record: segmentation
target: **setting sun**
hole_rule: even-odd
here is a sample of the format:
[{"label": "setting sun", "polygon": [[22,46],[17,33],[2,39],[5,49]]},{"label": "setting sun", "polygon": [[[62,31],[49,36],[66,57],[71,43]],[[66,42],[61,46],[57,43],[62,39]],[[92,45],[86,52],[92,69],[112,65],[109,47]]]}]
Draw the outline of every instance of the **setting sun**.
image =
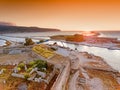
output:
[{"label": "setting sun", "polygon": [[100,35],[96,32],[92,31],[84,31],[83,30],[82,35],[87,36],[95,36]]}]

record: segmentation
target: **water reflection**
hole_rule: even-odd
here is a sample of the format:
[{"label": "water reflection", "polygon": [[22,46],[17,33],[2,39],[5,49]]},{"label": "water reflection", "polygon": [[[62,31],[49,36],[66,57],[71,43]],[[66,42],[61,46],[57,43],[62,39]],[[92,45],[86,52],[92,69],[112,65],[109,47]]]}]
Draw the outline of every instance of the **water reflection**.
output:
[{"label": "water reflection", "polygon": [[111,66],[115,69],[120,71],[120,50],[110,50],[106,48],[94,47],[79,45],[77,45],[66,43],[61,42],[63,43],[55,41],[54,41],[50,41],[45,43],[52,44],[55,42],[57,42],[57,44],[61,46],[68,47],[71,49],[75,50],[76,47],[78,51],[83,51],[84,53],[84,51],[95,55],[98,56],[102,57],[102,59],[103,57],[105,61]]},{"label": "water reflection", "polygon": [[0,40],[0,46],[6,45],[5,42],[7,41],[3,40]]},{"label": "water reflection", "polygon": [[95,55],[103,57],[107,63],[113,67],[115,69],[120,70],[120,60],[119,62],[120,58],[119,59],[120,55],[120,50],[110,50],[106,48],[93,47],[83,46],[79,46],[78,50],[81,51],[88,51],[86,52],[91,53]]}]

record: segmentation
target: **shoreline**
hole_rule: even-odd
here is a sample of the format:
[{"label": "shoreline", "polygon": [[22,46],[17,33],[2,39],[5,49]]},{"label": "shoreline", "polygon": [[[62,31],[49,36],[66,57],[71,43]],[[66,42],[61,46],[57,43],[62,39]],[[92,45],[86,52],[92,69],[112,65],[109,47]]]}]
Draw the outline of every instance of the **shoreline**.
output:
[{"label": "shoreline", "polygon": [[69,43],[77,45],[83,45],[91,47],[95,47],[106,48],[110,50],[120,50],[120,40],[116,39],[118,38],[105,37],[101,37],[92,35],[93,36],[87,36],[80,34],[76,34],[74,35],[58,35],[50,37],[51,39],[49,40],[55,41],[59,41],[67,43]]},{"label": "shoreline", "polygon": [[102,46],[95,44],[97,45],[93,44],[95,45],[91,44],[87,44],[86,42],[74,42],[61,40],[52,40],[54,39],[48,41],[55,41],[67,43],[72,44],[78,45],[82,45],[90,47],[97,47],[102,48],[106,48],[110,50],[120,50],[120,48],[118,47],[112,47],[106,46]]},{"label": "shoreline", "polygon": [[[119,44],[113,43],[104,43],[106,44],[100,43],[102,44],[98,43],[98,45],[96,41],[96,43],[90,43],[86,41],[82,42],[69,41],[61,40],[53,39],[49,39],[49,41],[56,41],[60,42],[58,41],[71,44],[80,45],[82,45],[90,47],[95,47],[102,48],[106,48],[110,50],[120,50],[120,43]],[[10,42],[9,40],[2,38],[0,38],[0,40],[5,40],[5,44],[6,45],[0,46],[1,47],[10,46],[6,44],[6,41]],[[7,37],[12,37],[10,38],[14,37],[12,38],[19,38],[17,39],[21,38],[19,39],[23,38],[22,39],[26,37],[21,37],[11,36],[1,35]],[[30,38],[37,40],[39,40],[39,37],[38,39],[33,37],[33,36]],[[113,38],[107,38],[110,39],[115,39]],[[43,37],[47,37],[49,36],[45,36]],[[100,38],[102,37],[98,37],[96,38]],[[119,41],[120,42],[118,39],[117,41]],[[118,44],[119,46],[117,46]],[[41,36],[40,35],[40,37],[41,37]],[[12,44],[13,43],[11,43],[11,44]]]},{"label": "shoreline", "polygon": [[[77,45],[83,45],[91,47],[108,48],[106,49],[113,50],[120,50],[120,40],[116,39],[118,38],[103,37],[98,37],[100,36],[96,37],[88,36],[89,37],[85,36],[84,37],[86,40],[82,42],[68,41],[66,41],[64,36],[69,36],[67,35],[62,35],[63,36],[61,39],[61,35],[56,35],[48,36],[41,36],[41,35],[38,37],[48,37],[52,39],[49,39],[49,41],[59,41],[67,43],[69,43]],[[3,38],[0,38],[4,40],[4,35],[6,37],[15,38],[20,39],[18,38],[22,39],[26,37],[15,36],[11,36],[8,34],[9,35],[4,34],[0,35],[3,36]],[[36,40],[40,40],[40,38],[35,38],[39,36],[31,36],[30,39],[31,37],[34,41],[34,38]],[[9,41],[10,40],[6,39],[5,40]],[[57,37],[60,37],[58,40]],[[61,30],[60,32],[62,32]],[[52,36],[53,38],[51,38]]]},{"label": "shoreline", "polygon": [[[80,55],[85,54],[87,57],[85,58],[89,58],[88,59],[92,57],[97,59],[95,59],[96,63],[98,61],[100,61],[107,66],[108,66],[109,69],[111,69],[111,71],[115,72],[119,71],[118,72],[120,71],[116,69],[106,62],[106,60],[102,57],[97,55],[91,54],[93,53],[89,53],[86,51],[81,51],[75,50],[65,47],[57,46],[57,47],[62,49],[67,50],[68,54],[70,52],[74,52],[75,54]],[[62,54],[61,54],[61,55],[65,56]],[[63,53],[62,51],[61,53]],[[60,54],[59,52],[58,54]],[[49,45],[48,44],[48,46],[49,46]],[[50,46],[51,46],[51,45],[50,44]],[[85,55],[83,55],[83,56],[84,56]],[[101,70],[101,69],[100,68],[100,70]],[[109,71],[109,70],[108,69],[108,71]]]},{"label": "shoreline", "polygon": [[[120,69],[119,69],[119,65],[118,64],[114,67],[113,64],[111,64],[111,61],[112,63],[116,64],[116,61],[114,62],[111,59],[112,59],[112,57],[110,58],[108,56],[104,56],[104,54],[102,54],[98,52],[99,54],[96,54],[90,51],[86,51],[86,50],[79,50],[79,49],[75,50],[75,48],[66,47],[64,46],[64,47],[60,45],[58,45],[60,47],[64,49],[71,50],[71,51],[87,52],[100,57],[104,58],[104,60],[107,64],[110,65],[113,69],[117,70],[118,72]],[[116,58],[117,61],[119,57],[113,57]],[[116,51],[114,51],[113,55],[115,54]],[[112,51],[109,51],[109,52],[112,52]],[[105,54],[105,55],[108,55],[108,54]],[[50,44],[51,46],[52,44]],[[91,49],[94,50],[94,49]],[[110,54],[111,55],[111,53]],[[106,48],[107,49],[107,48]],[[109,49],[108,50],[109,50]],[[106,51],[106,50],[105,50]],[[107,52],[106,52],[107,53]],[[63,53],[64,54],[64,53]]]}]

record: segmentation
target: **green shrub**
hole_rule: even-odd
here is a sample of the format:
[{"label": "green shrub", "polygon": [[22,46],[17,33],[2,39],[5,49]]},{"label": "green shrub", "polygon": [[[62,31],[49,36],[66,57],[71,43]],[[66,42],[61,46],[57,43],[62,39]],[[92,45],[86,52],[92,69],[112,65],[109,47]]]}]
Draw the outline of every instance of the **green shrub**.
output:
[{"label": "green shrub", "polygon": [[26,46],[31,45],[35,44],[34,43],[31,38],[25,38],[25,42],[24,45]]},{"label": "green shrub", "polygon": [[17,66],[20,67],[22,70],[24,68],[25,64],[23,63],[21,63]]},{"label": "green shrub", "polygon": [[4,68],[2,69],[4,73],[5,73],[7,69]]},{"label": "green shrub", "polygon": [[42,70],[42,68],[47,68],[47,62],[42,60],[37,60],[35,61],[36,65],[35,67],[36,67],[40,70]]},{"label": "green shrub", "polygon": [[45,41],[43,40],[38,41],[41,43],[42,43]]},{"label": "green shrub", "polygon": [[21,68],[19,67],[16,68],[18,69],[16,70],[21,71]]},{"label": "green shrub", "polygon": [[28,68],[26,72],[29,72],[27,73],[32,72],[30,71],[34,68]]},{"label": "green shrub", "polygon": [[25,80],[26,80],[31,76],[27,73],[25,73],[24,76]]},{"label": "green shrub", "polygon": [[35,63],[35,61],[32,61],[28,63],[30,64],[28,65],[33,66]]}]

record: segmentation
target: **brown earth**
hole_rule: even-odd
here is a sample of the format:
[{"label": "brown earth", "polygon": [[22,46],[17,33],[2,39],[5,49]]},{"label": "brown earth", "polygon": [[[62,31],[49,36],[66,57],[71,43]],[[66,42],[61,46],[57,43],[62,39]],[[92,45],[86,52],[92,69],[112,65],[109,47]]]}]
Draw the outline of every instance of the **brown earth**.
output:
[{"label": "brown earth", "polygon": [[115,77],[114,78],[114,74],[111,72],[100,71],[98,70],[86,69],[86,71],[87,71],[89,76],[91,77],[89,78],[96,78],[94,77],[99,78],[100,78],[107,89],[108,90],[120,90],[118,89],[117,89],[119,85]]}]

